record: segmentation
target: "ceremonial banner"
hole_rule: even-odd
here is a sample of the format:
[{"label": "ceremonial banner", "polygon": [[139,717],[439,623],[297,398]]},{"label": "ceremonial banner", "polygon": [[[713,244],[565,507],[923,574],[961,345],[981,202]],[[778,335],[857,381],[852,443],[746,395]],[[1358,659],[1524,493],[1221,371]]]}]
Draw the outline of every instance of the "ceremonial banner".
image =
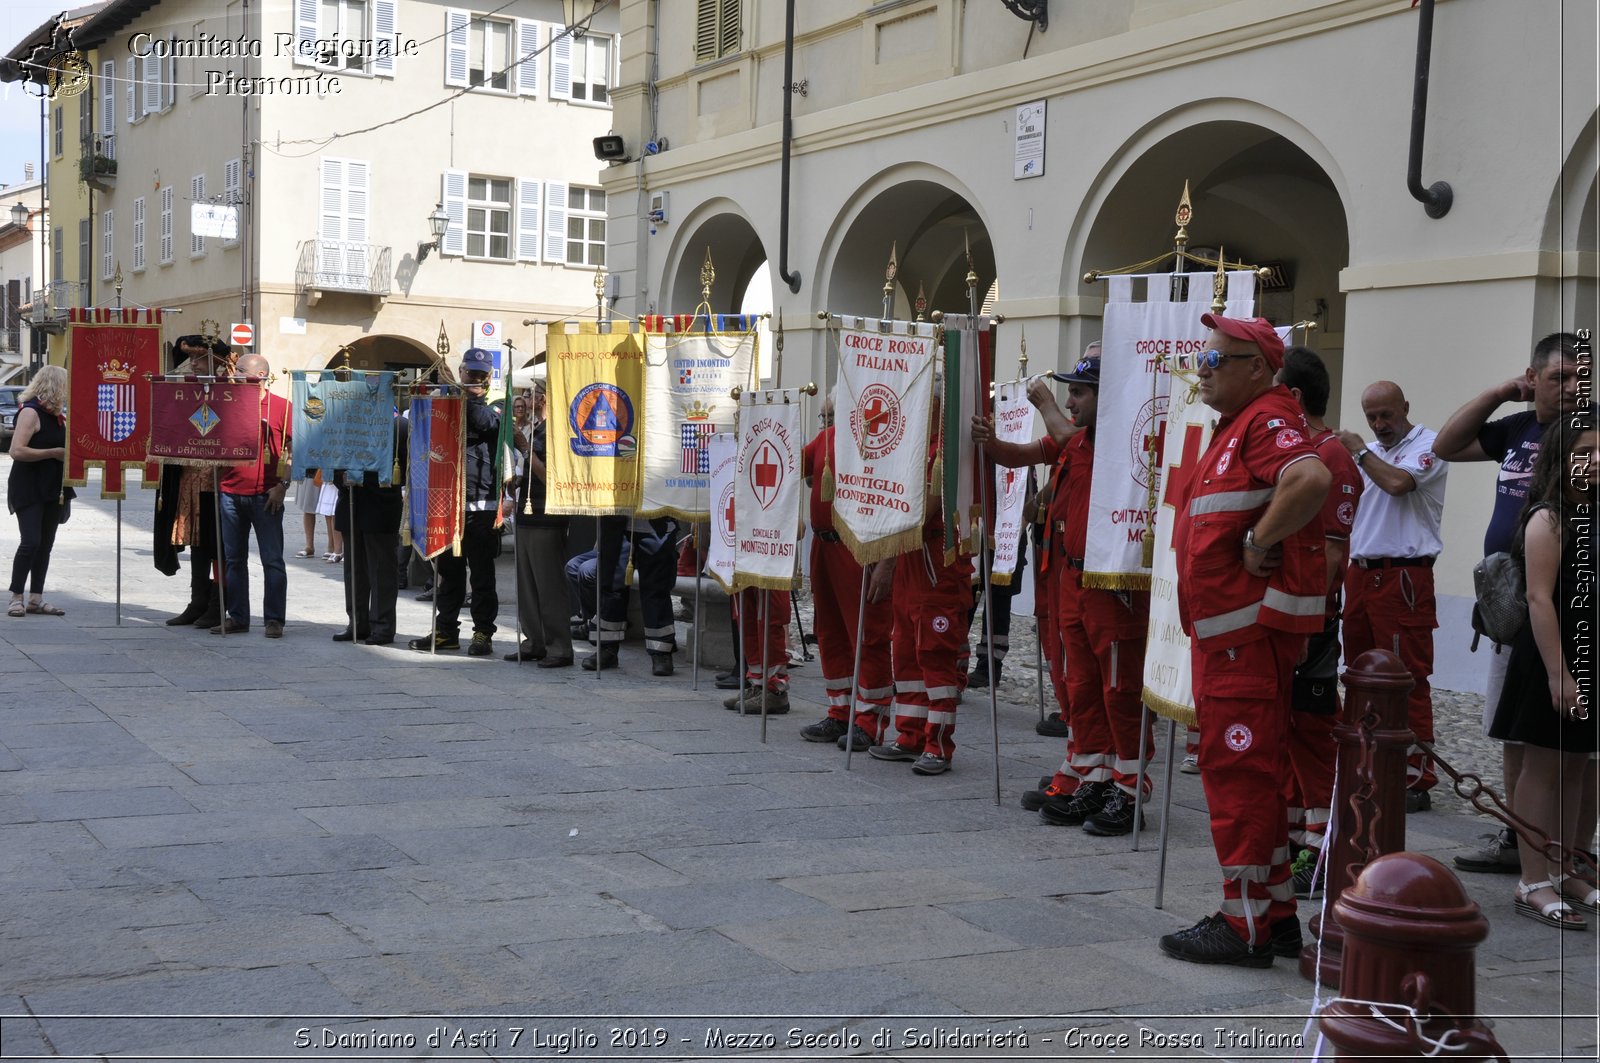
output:
[{"label": "ceremonial banner", "polygon": [[839,371],[835,394],[836,424],[841,426],[834,439],[835,527],[857,561],[866,565],[920,546],[926,506],[933,369],[937,355],[932,324],[838,317]]},{"label": "ceremonial banner", "polygon": [[623,329],[601,332],[593,322],[551,330],[548,335],[547,512],[553,514],[632,515],[642,502],[642,465],[638,438],[644,418],[644,334]]},{"label": "ceremonial banner", "polygon": [[680,315],[674,318],[648,316],[641,321],[646,330],[645,406],[651,411],[643,426],[644,476],[639,517],[671,516],[686,520],[703,521],[711,510],[709,440],[713,434],[732,428],[734,403],[729,394],[736,385],[748,390],[758,383],[754,375],[759,346],[757,326],[760,319],[754,315]]},{"label": "ceremonial banner", "polygon": [[459,395],[413,396],[410,409],[406,507],[408,540],[425,561],[449,549],[458,552],[464,528],[465,494],[465,398]]},{"label": "ceremonial banner", "polygon": [[[161,335],[162,313],[160,309],[94,309],[74,308],[69,311],[67,368],[69,373],[68,407],[74,415],[68,424],[64,483],[74,487],[86,487],[88,467],[102,467],[101,498],[120,499],[125,497],[124,475],[131,467],[146,466],[150,425],[149,380],[161,373]],[[160,479],[154,468],[146,470],[142,480],[146,488],[157,488]]]},{"label": "ceremonial banner", "polygon": [[[1023,528],[1023,512],[1029,469],[996,467],[994,471],[994,558],[990,582],[1003,587],[1010,584],[1021,560]],[[995,438],[1001,442],[1025,444],[1033,439],[1035,410],[1026,393],[1029,380],[1021,379],[996,385],[994,403]]]},{"label": "ceremonial banner", "polygon": [[738,420],[739,455],[734,477],[734,492],[736,540],[734,590],[752,587],[788,592],[796,587],[797,539],[802,521],[803,479],[801,475],[802,411],[801,393],[794,389],[743,393],[739,399]]},{"label": "ceremonial banner", "polygon": [[350,371],[347,381],[329,373],[293,369],[291,376],[293,458],[291,476],[297,480],[306,478],[312,470],[320,471],[328,482],[337,471],[352,475],[376,472],[380,486],[390,486],[395,469],[393,372]]},{"label": "ceremonial banner", "polygon": [[262,384],[221,381],[209,383],[155,380],[150,383],[151,421],[147,461],[200,466],[232,465],[256,462],[261,449]]},{"label": "ceremonial banner", "polygon": [[[1083,585],[1116,590],[1149,589],[1152,569],[1144,562],[1144,537],[1150,522],[1151,452],[1161,453],[1167,420],[1169,358],[1204,351],[1207,331],[1199,320],[1213,302],[1213,273],[1191,273],[1186,276],[1187,300],[1173,300],[1173,274],[1144,275],[1147,297],[1141,303],[1132,299],[1135,276],[1107,276],[1108,296],[1105,309],[1101,373],[1096,419],[1096,441]],[[1253,273],[1245,271],[1229,275],[1230,294],[1243,293],[1227,302],[1226,315],[1249,317],[1253,312]]]},{"label": "ceremonial banner", "polygon": [[707,553],[706,569],[726,591],[734,587],[736,542],[735,523],[735,475],[739,450],[737,437],[731,432],[719,432],[710,438],[708,447],[710,458],[710,494],[714,501],[710,517],[710,540]]},{"label": "ceremonial banner", "polygon": [[980,515],[986,527],[992,528],[994,496],[979,492],[979,449],[971,438],[971,417],[990,414],[989,384],[992,380],[994,327],[989,317],[949,314],[944,316],[944,373],[941,408],[941,498],[945,519],[945,542],[947,561],[953,561],[956,553],[975,554],[979,548],[978,533]]}]

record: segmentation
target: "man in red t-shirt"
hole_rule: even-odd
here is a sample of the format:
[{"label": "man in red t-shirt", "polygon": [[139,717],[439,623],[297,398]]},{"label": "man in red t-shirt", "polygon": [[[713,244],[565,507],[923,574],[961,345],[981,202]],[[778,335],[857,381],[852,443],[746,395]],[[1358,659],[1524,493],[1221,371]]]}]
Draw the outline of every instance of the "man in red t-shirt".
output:
[{"label": "man in red t-shirt", "polygon": [[279,474],[288,465],[290,441],[290,405],[287,400],[266,390],[271,368],[266,358],[258,354],[240,358],[235,378],[261,382],[260,449],[256,462],[231,466],[221,477],[220,515],[226,582],[226,616],[211,631],[218,634],[248,631],[250,614],[247,557],[250,532],[254,530],[265,582],[263,605],[264,633],[267,638],[282,638],[285,618],[287,578],[283,554],[283,503],[288,483]]}]

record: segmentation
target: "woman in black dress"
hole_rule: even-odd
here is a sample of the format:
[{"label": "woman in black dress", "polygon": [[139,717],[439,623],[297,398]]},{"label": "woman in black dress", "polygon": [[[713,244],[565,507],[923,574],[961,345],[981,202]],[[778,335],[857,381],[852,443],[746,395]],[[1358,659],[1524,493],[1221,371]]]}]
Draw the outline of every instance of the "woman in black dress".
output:
[{"label": "woman in black dress", "polygon": [[[1600,477],[1600,438],[1592,410],[1560,416],[1544,434],[1522,515],[1528,623],[1513,643],[1505,684],[1490,732],[1493,738],[1524,744],[1522,763],[1514,788],[1513,812],[1553,840],[1574,849],[1589,849],[1591,839],[1579,836],[1583,787],[1595,787],[1593,756],[1600,747],[1600,713],[1593,712],[1596,607],[1596,484]],[[1523,874],[1516,891],[1517,912],[1560,929],[1583,929],[1587,923],[1567,902],[1596,912],[1600,892],[1576,877],[1568,877],[1564,863],[1553,863],[1524,839],[1518,842]]]},{"label": "woman in black dress", "polygon": [[[21,539],[14,558],[8,616],[19,617],[29,613],[60,616],[64,611],[42,600],[44,582],[61,514],[66,431],[67,372],[59,366],[44,366],[23,393],[9,452],[13,462],[8,482],[8,507],[17,517]],[[23,596],[25,580],[31,593],[25,605]]]}]

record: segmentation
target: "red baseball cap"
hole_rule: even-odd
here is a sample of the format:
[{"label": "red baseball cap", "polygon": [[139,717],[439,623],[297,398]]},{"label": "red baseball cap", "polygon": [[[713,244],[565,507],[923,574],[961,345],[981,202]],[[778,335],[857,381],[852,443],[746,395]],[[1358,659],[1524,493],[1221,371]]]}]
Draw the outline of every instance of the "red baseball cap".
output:
[{"label": "red baseball cap", "polygon": [[1275,370],[1283,369],[1285,348],[1282,340],[1270,322],[1260,317],[1246,320],[1226,317],[1208,312],[1202,315],[1201,322],[1205,327],[1216,330],[1232,338],[1255,344],[1270,366]]}]

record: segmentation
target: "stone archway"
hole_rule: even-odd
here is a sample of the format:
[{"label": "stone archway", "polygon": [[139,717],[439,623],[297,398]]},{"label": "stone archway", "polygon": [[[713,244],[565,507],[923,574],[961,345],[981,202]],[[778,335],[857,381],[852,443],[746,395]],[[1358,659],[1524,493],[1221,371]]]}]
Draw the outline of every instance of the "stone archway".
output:
[{"label": "stone archway", "polygon": [[[380,334],[360,337],[349,345],[349,367],[358,370],[378,370],[415,371],[427,368],[437,359],[435,352],[419,342],[406,337]],[[324,368],[332,369],[343,367],[343,354],[336,353],[329,357]]]},{"label": "stone archway", "polygon": [[768,261],[768,254],[754,226],[731,201],[719,200],[707,204],[688,219],[672,250],[676,265],[668,271],[658,314],[682,314],[692,312],[701,302],[702,287],[701,272],[709,251],[716,277],[711,289],[710,308],[713,313],[724,314],[766,311],[773,304],[769,281],[768,292],[752,292],[752,284]]},{"label": "stone archway", "polygon": [[1540,249],[1558,254],[1554,268],[1543,269],[1536,300],[1533,339],[1553,331],[1596,330],[1600,302],[1600,256],[1597,252],[1597,239],[1600,181],[1600,113],[1592,114],[1576,138],[1550,196]]}]

